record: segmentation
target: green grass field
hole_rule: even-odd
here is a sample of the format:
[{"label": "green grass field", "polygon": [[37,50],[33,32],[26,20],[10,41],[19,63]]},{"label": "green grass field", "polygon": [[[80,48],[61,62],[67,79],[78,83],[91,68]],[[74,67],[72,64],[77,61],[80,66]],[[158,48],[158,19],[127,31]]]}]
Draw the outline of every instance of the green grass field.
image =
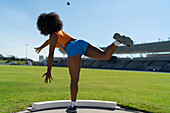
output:
[{"label": "green grass field", "polygon": [[[96,100],[115,101],[120,105],[128,108],[141,110],[151,112],[158,113],[170,113],[170,73],[160,73],[144,72],[126,71],[106,70],[86,69],[82,69],[80,78],[78,100]],[[0,113],[7,113],[21,111],[32,105],[32,103],[42,101],[65,100],[70,99],[70,94],[69,89],[70,79],[68,71],[68,68],[63,68],[53,67],[52,73],[54,80],[51,84],[44,84],[44,78],[40,77],[46,72],[46,67],[22,66],[4,66],[0,65]]]}]

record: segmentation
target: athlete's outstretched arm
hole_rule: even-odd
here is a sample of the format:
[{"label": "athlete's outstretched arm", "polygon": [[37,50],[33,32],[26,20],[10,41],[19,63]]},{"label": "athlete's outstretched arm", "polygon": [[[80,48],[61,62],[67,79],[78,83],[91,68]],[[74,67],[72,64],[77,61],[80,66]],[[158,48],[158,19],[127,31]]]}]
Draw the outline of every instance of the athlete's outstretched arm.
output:
[{"label": "athlete's outstretched arm", "polygon": [[51,77],[51,72],[53,60],[54,52],[56,44],[58,38],[56,34],[51,34],[50,37],[50,41],[49,39],[50,45],[49,50],[48,63],[47,73],[45,73],[42,77],[46,76],[45,81],[45,83],[48,83],[48,79],[51,84],[51,78],[53,81],[52,75]]},{"label": "athlete's outstretched arm", "polygon": [[38,53],[45,47],[50,44],[50,40],[49,39],[45,41],[40,47],[34,48],[37,53]]}]

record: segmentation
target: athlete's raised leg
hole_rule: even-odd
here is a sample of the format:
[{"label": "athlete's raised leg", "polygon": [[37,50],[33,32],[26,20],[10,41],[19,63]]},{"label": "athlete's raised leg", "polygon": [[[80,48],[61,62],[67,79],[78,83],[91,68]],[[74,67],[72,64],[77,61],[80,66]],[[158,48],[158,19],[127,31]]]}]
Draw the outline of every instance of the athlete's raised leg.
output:
[{"label": "athlete's raised leg", "polygon": [[89,44],[87,49],[85,55],[92,58],[100,60],[109,60],[114,52],[115,52],[119,44],[122,43],[130,47],[133,46],[133,42],[130,38],[123,35],[122,37],[121,35],[117,33],[112,37],[117,40],[114,42],[105,49],[104,51],[99,48],[96,47],[90,44]]},{"label": "athlete's raised leg", "polygon": [[100,60],[109,60],[111,57],[113,53],[114,53],[118,46],[114,46],[116,45],[113,43],[104,50],[106,51],[101,50],[101,49],[90,44],[89,44],[86,52],[85,55],[92,58]]}]

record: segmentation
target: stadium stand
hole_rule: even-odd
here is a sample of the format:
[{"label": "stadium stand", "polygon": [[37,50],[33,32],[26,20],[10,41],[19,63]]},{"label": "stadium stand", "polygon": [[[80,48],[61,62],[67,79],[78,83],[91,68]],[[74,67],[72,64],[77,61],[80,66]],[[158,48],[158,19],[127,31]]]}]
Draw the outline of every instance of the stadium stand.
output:
[{"label": "stadium stand", "polygon": [[118,60],[115,64],[115,66],[114,64],[112,68],[115,69],[125,69],[125,67],[130,61],[130,59],[118,59]]},{"label": "stadium stand", "polygon": [[[144,44],[136,44],[132,47],[128,48],[130,47],[124,46],[119,46],[116,51],[115,54],[129,54],[136,53],[134,54],[139,53],[149,53],[164,52],[170,52],[170,41],[163,41],[161,42],[146,43]],[[106,47],[101,47],[101,49],[106,49]]]},{"label": "stadium stand", "polygon": [[170,63],[166,64],[165,66],[163,66],[162,70],[164,71],[168,71],[169,73],[170,69]]},{"label": "stadium stand", "polygon": [[[86,58],[82,58],[82,67],[86,68],[90,68],[109,69],[113,69],[130,70],[134,70],[153,71],[165,71],[170,72],[170,54],[168,53],[165,54],[165,52],[170,52],[170,41],[166,41],[162,42],[156,42],[152,43],[140,44],[135,45],[131,48],[130,48],[123,46],[118,47],[117,51],[116,49],[116,54],[132,54],[137,53],[139,54],[146,53],[144,54],[149,53],[145,56],[147,57],[129,58],[118,58],[114,56],[108,61],[94,60],[96,59]],[[67,59],[62,57],[57,57],[59,58],[54,58],[53,65],[56,66],[67,67],[68,65],[68,61]],[[48,59],[49,58],[46,58],[44,65],[47,65]],[[163,54],[160,53],[163,52]],[[101,48],[104,49],[106,48]]]}]

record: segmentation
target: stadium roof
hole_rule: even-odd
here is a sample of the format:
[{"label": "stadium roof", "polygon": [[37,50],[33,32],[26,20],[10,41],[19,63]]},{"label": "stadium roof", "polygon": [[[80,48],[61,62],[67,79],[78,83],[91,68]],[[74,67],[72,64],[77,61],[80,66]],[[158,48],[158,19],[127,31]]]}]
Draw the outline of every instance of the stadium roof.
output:
[{"label": "stadium roof", "polygon": [[[123,46],[119,46],[116,51],[115,54],[130,54],[145,53],[149,53],[164,52],[170,52],[170,41],[163,41],[161,42],[148,43],[142,44],[136,44],[132,47]],[[101,49],[105,49],[107,47],[101,47]]]}]

